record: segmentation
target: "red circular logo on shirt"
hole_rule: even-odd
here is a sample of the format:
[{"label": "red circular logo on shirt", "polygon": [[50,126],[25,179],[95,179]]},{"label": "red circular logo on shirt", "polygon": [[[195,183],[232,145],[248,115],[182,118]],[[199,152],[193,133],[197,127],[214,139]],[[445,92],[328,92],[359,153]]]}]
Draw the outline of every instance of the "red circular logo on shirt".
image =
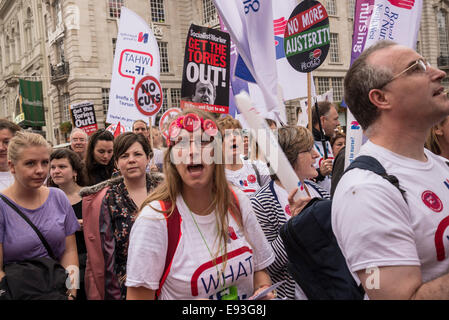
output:
[{"label": "red circular logo on shirt", "polygon": [[442,202],[437,195],[433,192],[429,190],[425,190],[422,194],[421,198],[425,205],[429,208],[435,212],[440,212],[443,210],[443,206]]},{"label": "red circular logo on shirt", "polygon": [[256,178],[254,174],[253,176],[252,174],[248,176],[247,179],[250,183],[254,183],[256,182]]}]

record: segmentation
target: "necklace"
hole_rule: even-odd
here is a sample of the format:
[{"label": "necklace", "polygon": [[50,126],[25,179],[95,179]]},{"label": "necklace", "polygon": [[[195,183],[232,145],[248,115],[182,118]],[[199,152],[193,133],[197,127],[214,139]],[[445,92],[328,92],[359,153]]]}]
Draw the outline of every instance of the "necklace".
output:
[{"label": "necklace", "polygon": [[[217,273],[217,277],[219,282],[219,286],[221,286],[221,284],[220,271],[219,271],[217,263],[214,261],[216,260],[213,256],[213,255],[201,230],[192,212],[187,204],[188,203],[185,203],[188,210],[196,227],[199,232],[204,243],[208,251],[214,265],[216,269]],[[222,287],[224,288],[225,284],[225,281],[223,277],[223,283]],[[224,273],[223,269],[222,272],[223,273]]]}]

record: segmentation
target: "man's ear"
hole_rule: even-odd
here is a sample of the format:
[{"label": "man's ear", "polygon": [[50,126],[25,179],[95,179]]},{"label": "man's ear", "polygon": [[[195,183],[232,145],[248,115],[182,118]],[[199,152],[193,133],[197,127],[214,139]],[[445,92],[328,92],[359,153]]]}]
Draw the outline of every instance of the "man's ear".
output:
[{"label": "man's ear", "polygon": [[370,102],[380,109],[390,109],[390,103],[387,94],[383,91],[379,89],[371,89],[368,95]]},{"label": "man's ear", "polygon": [[321,118],[320,119],[322,126],[324,125],[324,120],[327,118],[325,117],[327,116],[323,115],[319,117]]}]

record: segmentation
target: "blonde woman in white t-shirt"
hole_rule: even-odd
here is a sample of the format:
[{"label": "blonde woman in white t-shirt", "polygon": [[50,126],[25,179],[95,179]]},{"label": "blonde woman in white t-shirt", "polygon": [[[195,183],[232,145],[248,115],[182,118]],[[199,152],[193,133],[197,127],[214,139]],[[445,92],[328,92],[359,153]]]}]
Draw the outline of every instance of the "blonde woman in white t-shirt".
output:
[{"label": "blonde woman in white t-shirt", "polygon": [[[221,143],[216,123],[210,115],[198,110],[186,109],[170,124],[168,146],[164,159],[164,168],[165,180],[149,197],[142,205],[142,209],[131,231],[127,267],[127,300],[138,299],[246,299],[271,286],[271,280],[265,269],[274,261],[274,254],[268,244],[252,210],[249,200],[238,190],[231,189],[226,180],[223,166],[220,162],[222,155],[213,149]],[[176,222],[180,229],[174,241],[168,226],[177,213],[180,218]],[[174,253],[169,255],[169,245],[171,249],[174,243],[175,247]],[[265,298],[273,298],[275,293],[269,293]]]}]

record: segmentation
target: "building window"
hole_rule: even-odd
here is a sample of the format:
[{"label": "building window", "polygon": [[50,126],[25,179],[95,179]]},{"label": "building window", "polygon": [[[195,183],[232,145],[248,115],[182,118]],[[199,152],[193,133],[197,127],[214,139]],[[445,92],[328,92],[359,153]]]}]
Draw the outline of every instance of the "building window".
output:
[{"label": "building window", "polygon": [[326,92],[330,89],[330,79],[326,77],[315,77],[317,86],[317,93],[320,95]]},{"label": "building window", "polygon": [[171,107],[175,107],[178,108],[180,107],[181,93],[181,89],[172,89],[174,88],[170,89],[171,105]]},{"label": "building window", "polygon": [[70,110],[70,96],[68,93],[64,93],[61,97],[61,122],[64,122],[71,121]]},{"label": "building window", "polygon": [[11,61],[10,56],[9,38],[7,35],[5,43],[5,67],[7,68]]},{"label": "building window", "polygon": [[343,77],[315,77],[315,81],[317,90],[317,92],[319,95],[323,94],[328,91],[332,88],[333,90],[333,99],[335,102],[342,101],[343,97],[344,90],[343,87]]},{"label": "building window", "polygon": [[[25,46],[26,50],[30,51],[32,49],[33,43],[33,38],[31,34],[31,30],[33,29],[33,14],[30,8],[28,8],[27,11],[27,18],[25,22],[25,41],[26,45]],[[48,31],[46,27],[45,29],[45,37],[47,40],[48,36]],[[47,20],[47,16],[44,17],[45,24]]]},{"label": "building window", "polygon": [[106,121],[106,118],[109,105],[109,93],[110,89],[108,88],[102,88],[102,107],[103,111],[104,121]]},{"label": "building window", "polygon": [[108,0],[109,2],[109,17],[112,18],[120,18],[121,11],[121,7],[124,6],[124,0]]},{"label": "building window", "polygon": [[214,25],[218,23],[218,15],[215,7],[212,1],[213,0],[202,0],[203,12],[203,24]]},{"label": "building window", "polygon": [[353,19],[355,14],[355,0],[349,0],[349,18]]},{"label": "building window", "polygon": [[164,5],[163,0],[151,0],[150,3],[151,12],[151,16],[152,22],[164,23],[165,21],[165,16]]},{"label": "building window", "polygon": [[337,8],[336,1],[334,0],[327,0],[327,3],[326,10],[328,14],[329,15],[336,16],[337,14]]},{"label": "building window", "polygon": [[336,63],[340,62],[339,47],[338,38],[338,34],[336,33],[330,33],[330,46],[329,50],[330,56],[330,62],[332,63]]},{"label": "building window", "polygon": [[44,24],[45,36],[45,40],[48,40],[48,19],[47,15],[44,15]]},{"label": "building window", "polygon": [[112,38],[112,42],[113,54],[113,59],[115,56],[116,46],[117,40],[116,38]]},{"label": "building window", "polygon": [[437,16],[438,33],[439,39],[439,55],[441,56],[448,57],[449,55],[448,35],[447,26],[447,15],[446,13],[442,11],[438,11]]},{"label": "building window", "polygon": [[160,72],[163,73],[167,73],[170,71],[169,66],[168,53],[167,42],[163,42],[159,41],[158,42],[160,57]]},{"label": "building window", "polygon": [[17,43],[18,57],[20,58],[22,54],[21,42],[20,29],[19,24],[17,24],[16,35]]},{"label": "building window", "polygon": [[59,40],[58,40],[56,44],[57,56],[59,58],[58,63],[62,63],[65,62],[64,45],[64,39],[62,38]]},{"label": "building window", "polygon": [[15,63],[16,61],[16,54],[15,41],[13,37],[10,41],[11,49],[11,63]]},{"label": "building window", "polygon": [[168,103],[167,99],[168,95],[168,89],[164,88],[162,89],[163,93],[163,101],[162,106],[159,112],[161,114],[168,110]]},{"label": "building window", "polygon": [[61,4],[60,0],[55,0],[53,3],[53,20],[54,24],[53,27],[53,31],[55,31],[57,27],[62,25],[62,13]]},{"label": "building window", "polygon": [[343,77],[332,77],[331,79],[331,83],[333,90],[333,97],[334,101],[342,101],[343,99],[343,95],[344,91],[343,86]]}]

